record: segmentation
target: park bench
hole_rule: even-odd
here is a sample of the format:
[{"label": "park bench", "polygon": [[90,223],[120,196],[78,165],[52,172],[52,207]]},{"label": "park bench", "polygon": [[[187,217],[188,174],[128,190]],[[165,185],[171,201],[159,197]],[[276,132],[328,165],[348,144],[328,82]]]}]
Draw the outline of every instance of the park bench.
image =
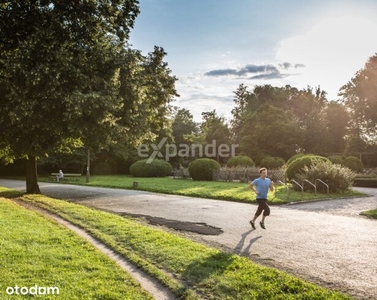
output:
[{"label": "park bench", "polygon": [[182,169],[176,170],[173,171],[173,178],[176,179],[180,178],[183,179],[190,178],[190,175],[187,168],[186,169]]},{"label": "park bench", "polygon": [[[63,178],[59,179],[59,181],[75,180],[79,180],[79,179],[81,176],[81,174],[77,173],[65,173]],[[58,173],[51,173],[50,178],[54,180],[56,180]]]}]

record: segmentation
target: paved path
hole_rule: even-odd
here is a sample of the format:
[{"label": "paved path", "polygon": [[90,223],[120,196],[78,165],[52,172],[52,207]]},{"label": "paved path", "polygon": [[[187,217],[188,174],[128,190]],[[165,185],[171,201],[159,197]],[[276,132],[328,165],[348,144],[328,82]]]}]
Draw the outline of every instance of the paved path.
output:
[{"label": "paved path", "polygon": [[[192,236],[196,240],[247,256],[254,260],[286,271],[321,285],[342,290],[359,299],[377,299],[377,221],[359,216],[360,210],[377,208],[377,189],[359,189],[373,195],[373,197],[324,201],[279,207],[271,206],[271,216],[266,219],[267,231],[260,228],[252,231],[248,222],[256,209],[256,205],[204,199],[126,190],[86,187],[52,183],[39,183],[43,194],[53,197],[66,199],[83,204],[120,213],[139,214],[174,220],[205,223],[222,229],[224,233],[214,236]],[[26,183],[0,179],[0,186],[4,186],[24,190]]]}]

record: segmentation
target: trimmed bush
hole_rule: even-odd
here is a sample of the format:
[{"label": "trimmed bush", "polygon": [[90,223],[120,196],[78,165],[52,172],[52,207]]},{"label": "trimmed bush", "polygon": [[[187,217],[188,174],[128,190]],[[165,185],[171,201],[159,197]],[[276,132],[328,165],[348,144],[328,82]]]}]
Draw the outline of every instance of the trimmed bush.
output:
[{"label": "trimmed bush", "polygon": [[292,162],[298,158],[299,158],[305,155],[304,153],[300,153],[296,154],[290,158],[287,162],[287,166]]},{"label": "trimmed bush", "polygon": [[350,156],[346,158],[344,162],[344,165],[353,171],[361,173],[361,171],[362,173],[364,168],[362,163],[360,159],[354,156]]},{"label": "trimmed bush", "polygon": [[335,155],[331,155],[333,156],[329,156],[328,159],[334,164],[344,165],[345,160],[343,156]]},{"label": "trimmed bush", "polygon": [[354,178],[354,180],[353,185],[357,187],[366,187],[377,188],[377,179],[375,178],[362,178],[356,177],[358,178]]},{"label": "trimmed bush", "polygon": [[172,173],[173,169],[171,165],[167,162],[163,160],[156,159],[152,160],[152,162],[148,164],[146,159],[145,159],[137,161],[130,166],[130,174],[136,177],[161,177],[170,176]]},{"label": "trimmed bush", "polygon": [[220,169],[220,164],[216,161],[212,159],[206,158],[200,158],[191,162],[188,169],[189,169],[190,176],[195,180],[206,181],[212,181],[213,179],[213,172],[215,171],[219,171]]},{"label": "trimmed bush", "polygon": [[285,163],[284,159],[277,157],[272,157],[268,156],[268,157],[263,158],[260,163],[261,168],[262,167],[266,167],[268,169],[277,169],[283,166]]},{"label": "trimmed bush", "polygon": [[[342,166],[338,164],[334,164],[328,160],[315,159],[310,166],[305,166],[300,174],[297,175],[297,179],[300,183],[306,179],[315,184],[317,179],[319,179],[326,183],[329,187],[330,192],[343,192],[348,190],[352,185],[355,177],[355,173],[348,168]],[[327,192],[327,187],[321,183],[317,183],[317,192]]]},{"label": "trimmed bush", "polygon": [[317,160],[327,161],[330,162],[327,158],[321,156],[315,155],[305,155],[300,157],[299,157],[292,161],[291,162],[287,167],[286,173],[287,177],[289,180],[296,179],[298,174],[302,172],[305,166],[309,167]]},{"label": "trimmed bush", "polygon": [[255,165],[254,161],[249,157],[247,156],[242,155],[238,155],[231,158],[227,163],[227,167],[240,167],[238,166],[245,167],[254,167]]}]

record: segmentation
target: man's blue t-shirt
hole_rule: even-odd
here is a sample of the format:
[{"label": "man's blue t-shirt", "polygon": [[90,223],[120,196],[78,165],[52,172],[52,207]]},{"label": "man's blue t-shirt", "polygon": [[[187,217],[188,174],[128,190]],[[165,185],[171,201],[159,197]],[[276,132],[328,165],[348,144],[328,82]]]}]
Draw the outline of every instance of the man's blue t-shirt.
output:
[{"label": "man's blue t-shirt", "polygon": [[256,188],[256,189],[259,193],[260,194],[256,196],[256,199],[267,199],[267,196],[270,184],[271,184],[271,180],[268,178],[264,178],[260,177],[252,181],[252,183]]}]

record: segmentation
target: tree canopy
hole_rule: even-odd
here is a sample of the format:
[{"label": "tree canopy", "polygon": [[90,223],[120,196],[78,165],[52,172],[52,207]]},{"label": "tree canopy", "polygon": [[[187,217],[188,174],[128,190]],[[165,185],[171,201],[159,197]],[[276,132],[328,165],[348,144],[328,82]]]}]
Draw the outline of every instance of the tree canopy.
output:
[{"label": "tree canopy", "polygon": [[288,85],[284,87],[274,87],[269,85],[255,86],[253,91],[248,91],[244,85],[240,85],[235,94],[235,107],[232,111],[233,118],[231,122],[234,141],[240,143],[240,152],[246,154],[259,163],[263,157],[269,156],[280,157],[286,159],[299,152],[326,153],[338,152],[341,146],[345,146],[346,129],[349,119],[345,109],[340,103],[330,102],[326,99],[326,93],[318,87],[314,89],[310,87],[300,90]]},{"label": "tree canopy", "polygon": [[176,80],[163,60],[166,54],[162,48],[157,47],[145,57],[139,51],[130,49],[127,44],[129,33],[139,12],[138,0],[124,0],[110,1],[102,0],[80,1],[15,1],[2,1],[0,5],[0,73],[0,149],[6,149],[7,156],[26,157],[30,163],[27,173],[27,192],[38,192],[35,158],[59,151],[81,147],[99,149],[119,140],[126,140],[131,143],[140,140],[151,132],[151,128],[155,129],[162,126],[168,103],[177,95],[174,85]]},{"label": "tree canopy", "polygon": [[363,68],[357,72],[351,80],[340,89],[339,95],[343,97],[343,102],[351,114],[351,124],[352,135],[370,141],[376,141],[377,137],[377,52],[374,56],[370,57]]}]

